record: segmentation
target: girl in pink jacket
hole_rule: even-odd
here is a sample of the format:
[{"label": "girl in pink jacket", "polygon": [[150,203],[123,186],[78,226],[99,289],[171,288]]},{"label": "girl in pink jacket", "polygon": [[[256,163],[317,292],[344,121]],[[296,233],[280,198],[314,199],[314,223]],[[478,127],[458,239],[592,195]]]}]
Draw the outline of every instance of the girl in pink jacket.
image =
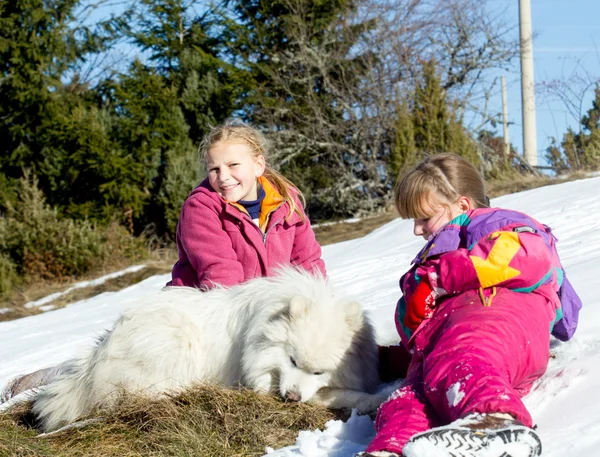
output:
[{"label": "girl in pink jacket", "polygon": [[229,286],[257,277],[271,275],[278,265],[292,265],[325,275],[325,267],[321,255],[321,250],[300,202],[301,193],[293,184],[268,165],[266,139],[259,131],[244,123],[230,120],[208,132],[200,147],[200,153],[207,163],[208,176],[190,195],[183,205],[177,229],[178,260],[172,269],[172,281],[167,285],[210,288],[217,284]]},{"label": "girl in pink jacket", "polygon": [[399,280],[403,295],[398,303],[395,315],[396,325],[404,346],[412,355],[406,378],[401,386],[379,409],[375,424],[377,435],[361,456],[384,457],[424,457],[436,455],[463,457],[537,456],[541,454],[541,443],[533,428],[532,418],[521,399],[545,372],[549,358],[550,334],[567,341],[575,330],[581,302],[567,280],[558,258],[550,229],[524,214],[513,211],[490,208],[481,176],[471,164],[456,154],[439,154],[424,160],[402,178],[396,189],[396,206],[401,217],[414,219],[414,233],[428,241],[413,262],[413,267]]},{"label": "girl in pink jacket", "polygon": [[[223,124],[212,129],[203,140],[199,151],[207,163],[208,176],[190,195],[183,205],[176,235],[179,258],[172,270],[172,280],[166,285],[200,287],[208,290],[216,285],[231,286],[256,277],[271,275],[278,265],[293,265],[322,275],[326,274],[320,247],[300,202],[301,193],[284,177],[267,164],[266,139],[259,131],[239,121],[228,120]],[[0,393],[0,403],[26,390],[48,384],[67,367],[67,363],[37,371],[14,378]]]}]

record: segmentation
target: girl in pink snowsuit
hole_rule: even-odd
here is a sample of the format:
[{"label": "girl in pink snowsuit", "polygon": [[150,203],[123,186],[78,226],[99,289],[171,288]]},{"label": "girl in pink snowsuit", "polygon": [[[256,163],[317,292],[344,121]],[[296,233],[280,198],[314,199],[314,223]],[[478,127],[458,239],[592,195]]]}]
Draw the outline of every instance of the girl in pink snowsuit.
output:
[{"label": "girl in pink snowsuit", "polygon": [[[541,443],[532,428],[534,421],[521,400],[547,368],[551,330],[555,327],[557,338],[570,339],[575,329],[580,302],[564,275],[549,229],[526,215],[513,211],[489,208],[482,178],[472,165],[456,154],[438,154],[423,161],[401,179],[396,190],[396,205],[401,217],[414,219],[414,234],[429,240],[413,262],[413,267],[399,280],[403,295],[397,305],[395,320],[402,342],[412,355],[407,377],[401,386],[379,409],[375,424],[377,434],[362,456],[382,456],[427,457],[433,455],[460,457],[484,455],[492,457],[511,455],[541,455]],[[562,315],[566,299],[570,315]]]}]

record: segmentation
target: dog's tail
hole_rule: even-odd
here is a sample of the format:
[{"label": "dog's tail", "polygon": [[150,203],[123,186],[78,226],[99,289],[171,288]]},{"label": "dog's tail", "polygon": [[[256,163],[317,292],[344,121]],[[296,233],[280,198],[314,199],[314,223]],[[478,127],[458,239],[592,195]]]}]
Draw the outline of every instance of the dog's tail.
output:
[{"label": "dog's tail", "polygon": [[110,401],[110,396],[103,397],[101,405],[98,398],[93,385],[92,375],[94,370],[94,363],[102,349],[102,341],[83,357],[64,364],[60,374],[49,384],[40,389],[33,401],[32,412],[35,417],[34,425],[44,432],[52,431],[69,424],[77,419],[90,413],[93,408],[99,406],[107,406]]}]

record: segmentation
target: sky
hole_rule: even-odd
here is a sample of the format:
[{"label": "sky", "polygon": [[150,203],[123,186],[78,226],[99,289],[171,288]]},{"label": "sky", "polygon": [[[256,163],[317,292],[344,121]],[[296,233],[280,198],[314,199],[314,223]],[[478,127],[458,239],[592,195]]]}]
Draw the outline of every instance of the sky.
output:
[{"label": "sky", "polygon": [[[576,119],[565,107],[563,103],[548,95],[542,86],[555,80],[568,81],[574,74],[585,75],[585,80],[591,82],[600,78],[600,0],[530,0],[532,28],[533,33],[534,75],[536,84],[536,111],[538,162],[541,166],[547,163],[544,158],[551,136],[560,140],[569,126],[577,130],[579,125]],[[498,76],[506,75],[510,140],[519,153],[523,153],[520,72],[520,60],[516,60],[513,72],[507,73],[498,72]],[[493,0],[496,9],[506,8],[506,23],[515,23],[514,37],[519,38],[519,0]],[[583,102],[582,116],[590,108],[593,98],[593,85],[586,90],[584,84],[569,84],[576,94],[582,94]],[[502,103],[500,85],[491,103],[492,112],[502,113]],[[502,136],[502,125],[496,131]],[[571,102],[580,97],[570,96]]]},{"label": "sky", "polygon": [[[598,196],[600,176],[592,178],[544,187],[494,199],[492,205],[522,211],[549,225],[559,240],[558,251],[569,278],[584,303],[577,332],[570,342],[562,343],[557,340],[551,342],[552,357],[547,371],[524,400],[536,423],[544,448],[543,457],[588,457],[597,455],[600,447],[600,309],[598,282],[600,275],[600,200]],[[64,362],[85,349],[129,307],[143,305],[145,298],[159,291],[171,275],[159,275],[117,292],[107,292],[53,311],[50,300],[39,300],[29,306],[38,306],[47,311],[31,317],[0,323],[0,390],[13,376]],[[378,344],[395,344],[399,341],[393,321],[395,304],[399,297],[398,279],[409,267],[410,262],[422,246],[424,240],[412,234],[412,221],[396,219],[364,237],[323,247],[323,255],[330,280],[343,294],[359,300],[375,328]],[[267,457],[350,457],[365,447],[373,436],[373,423],[369,417],[354,415],[348,422],[330,421],[324,430],[308,430],[301,432],[293,445],[280,450],[264,449]],[[0,405],[0,411],[7,407],[7,403]],[[92,283],[97,284],[106,278],[100,278]],[[75,287],[85,287],[85,282]]]}]

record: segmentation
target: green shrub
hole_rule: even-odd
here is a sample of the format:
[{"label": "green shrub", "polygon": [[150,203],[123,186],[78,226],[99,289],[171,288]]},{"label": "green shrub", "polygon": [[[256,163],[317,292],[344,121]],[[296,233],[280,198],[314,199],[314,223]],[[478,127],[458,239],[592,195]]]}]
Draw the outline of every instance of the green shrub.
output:
[{"label": "green shrub", "polygon": [[45,280],[63,280],[68,277],[80,276],[90,271],[104,269],[109,266],[115,268],[125,263],[125,260],[135,260],[146,256],[142,240],[133,238],[124,227],[114,223],[106,227],[96,225],[86,220],[74,220],[61,216],[56,209],[47,205],[43,194],[37,185],[37,179],[26,174],[20,181],[18,197],[14,207],[9,206],[6,212],[0,219],[0,267],[0,289],[6,293],[10,288],[11,281],[18,275],[26,282]]},{"label": "green shrub", "polygon": [[0,298],[5,296],[12,291],[13,287],[18,284],[19,278],[16,272],[16,266],[6,254],[0,253]]}]

